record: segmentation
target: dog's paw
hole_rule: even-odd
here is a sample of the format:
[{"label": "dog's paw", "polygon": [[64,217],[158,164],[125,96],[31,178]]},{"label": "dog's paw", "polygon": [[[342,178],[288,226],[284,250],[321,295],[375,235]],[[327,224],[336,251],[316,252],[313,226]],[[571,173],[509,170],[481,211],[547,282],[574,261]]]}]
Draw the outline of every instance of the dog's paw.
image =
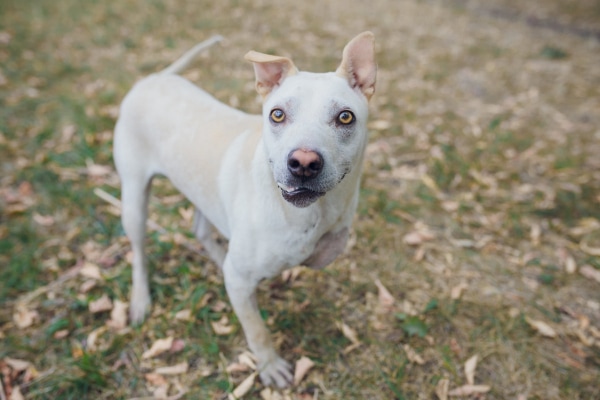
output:
[{"label": "dog's paw", "polygon": [[260,376],[262,383],[266,386],[274,386],[280,388],[285,388],[293,385],[293,373],[292,366],[286,361],[279,357],[278,357],[264,364],[259,366]]},{"label": "dog's paw", "polygon": [[131,297],[130,302],[130,308],[129,312],[130,318],[130,323],[133,325],[140,325],[144,320],[146,316],[150,311],[151,303],[149,293],[145,293],[142,291],[139,293],[134,290]]}]

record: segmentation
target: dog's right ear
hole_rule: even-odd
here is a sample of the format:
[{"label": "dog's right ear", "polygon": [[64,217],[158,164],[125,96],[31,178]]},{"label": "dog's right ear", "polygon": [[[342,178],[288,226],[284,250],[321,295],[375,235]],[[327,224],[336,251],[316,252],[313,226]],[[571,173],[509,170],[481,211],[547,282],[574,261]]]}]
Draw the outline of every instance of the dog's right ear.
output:
[{"label": "dog's right ear", "polygon": [[263,99],[278,85],[287,77],[296,74],[298,70],[289,58],[269,55],[253,51],[249,51],[244,58],[253,63],[256,79],[256,89]]}]

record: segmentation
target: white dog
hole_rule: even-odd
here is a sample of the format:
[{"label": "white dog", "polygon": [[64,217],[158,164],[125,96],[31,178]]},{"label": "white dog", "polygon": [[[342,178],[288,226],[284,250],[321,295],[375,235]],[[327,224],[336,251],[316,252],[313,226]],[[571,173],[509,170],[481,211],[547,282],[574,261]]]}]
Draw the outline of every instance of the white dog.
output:
[{"label": "white dog", "polygon": [[[141,323],[151,304],[144,249],[148,195],[153,175],[165,175],[196,207],[195,233],[211,257],[223,270],[226,290],[244,331],[250,348],[257,358],[263,384],[284,387],[292,384],[291,366],[276,353],[256,303],[255,290],[260,280],[273,277],[284,269],[297,265],[321,268],[329,264],[344,250],[357,202],[364,150],[367,142],[368,101],[375,91],[376,69],[374,58],[374,37],[369,31],[356,36],[344,49],[342,61],[336,72],[322,73],[299,72],[289,58],[250,52],[244,57],[253,63],[256,77],[256,88],[263,100],[263,115],[250,115],[227,106],[178,75],[201,50],[220,39],[214,38],[197,46],[161,73],[152,75],[137,83],[123,101],[115,130],[114,158],[122,183],[122,222],[133,248],[133,278],[130,315],[132,323]],[[214,226],[229,241],[228,250],[223,249],[211,235]]]}]

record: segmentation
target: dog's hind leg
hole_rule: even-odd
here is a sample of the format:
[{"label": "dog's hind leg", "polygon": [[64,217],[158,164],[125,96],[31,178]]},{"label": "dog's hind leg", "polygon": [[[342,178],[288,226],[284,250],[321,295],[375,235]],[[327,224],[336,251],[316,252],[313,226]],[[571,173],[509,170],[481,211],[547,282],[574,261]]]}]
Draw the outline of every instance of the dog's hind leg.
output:
[{"label": "dog's hind leg", "polygon": [[149,191],[152,178],[147,176],[121,174],[122,186],[122,223],[125,231],[131,243],[133,255],[132,270],[132,288],[130,302],[130,319],[133,324],[138,324],[142,322],[150,308],[151,303],[149,287],[148,274],[144,249]]},{"label": "dog's hind leg", "polygon": [[217,241],[213,236],[213,227],[206,217],[202,214],[200,210],[196,208],[195,213],[193,230],[196,237],[202,244],[211,259],[217,264],[219,268],[222,268],[226,253],[224,247],[220,244]]}]

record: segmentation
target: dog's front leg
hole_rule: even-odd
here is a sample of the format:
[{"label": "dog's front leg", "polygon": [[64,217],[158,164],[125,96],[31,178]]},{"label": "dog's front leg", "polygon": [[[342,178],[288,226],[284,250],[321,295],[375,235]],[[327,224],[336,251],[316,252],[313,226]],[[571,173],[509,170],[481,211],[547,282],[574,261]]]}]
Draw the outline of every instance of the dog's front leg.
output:
[{"label": "dog's front leg", "polygon": [[278,355],[274,348],[269,331],[261,318],[256,298],[256,288],[259,280],[250,273],[240,266],[235,266],[232,258],[228,255],[225,260],[223,270],[226,289],[234,310],[243,328],[249,347],[257,358],[259,371],[262,382],[267,386],[272,385],[282,388],[292,385],[293,380],[292,370],[290,365]]}]

